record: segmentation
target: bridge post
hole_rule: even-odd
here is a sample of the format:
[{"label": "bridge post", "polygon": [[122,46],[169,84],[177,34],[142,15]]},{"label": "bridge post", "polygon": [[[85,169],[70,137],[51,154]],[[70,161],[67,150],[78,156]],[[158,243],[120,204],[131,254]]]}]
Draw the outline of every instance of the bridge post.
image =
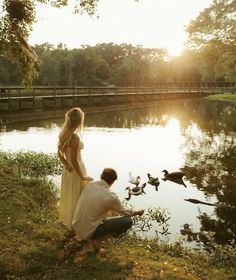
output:
[{"label": "bridge post", "polygon": [[54,88],[54,112],[56,109],[56,88]]},{"label": "bridge post", "polygon": [[34,87],[33,89],[33,110],[35,113],[36,106],[35,93]]},{"label": "bridge post", "polygon": [[11,90],[8,90],[8,94],[9,108],[9,120],[11,123],[12,117],[12,103],[11,94]]},{"label": "bridge post", "polygon": [[88,97],[89,101],[88,103],[90,104],[88,105],[92,104],[92,99],[91,92],[91,88],[89,88],[89,99]]},{"label": "bridge post", "polygon": [[75,99],[74,86],[72,89],[72,94],[73,98],[72,96],[73,100],[73,107],[75,107]]},{"label": "bridge post", "polygon": [[105,102],[104,91],[106,89],[103,89],[102,94],[102,106],[106,105],[105,104]]}]

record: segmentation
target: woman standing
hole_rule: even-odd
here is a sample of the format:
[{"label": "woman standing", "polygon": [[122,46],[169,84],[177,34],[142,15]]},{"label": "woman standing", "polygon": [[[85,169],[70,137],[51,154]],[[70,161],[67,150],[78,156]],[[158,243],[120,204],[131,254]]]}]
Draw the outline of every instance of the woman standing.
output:
[{"label": "woman standing", "polygon": [[60,208],[59,213],[59,220],[71,230],[71,225],[74,211],[81,192],[86,181],[94,180],[92,178],[87,176],[86,170],[81,156],[81,149],[83,149],[84,145],[82,141],[82,133],[84,121],[84,114],[82,110],[77,107],[69,110],[65,115],[65,120],[61,131],[59,135],[58,151],[58,155],[64,166],[62,171],[61,180]]}]

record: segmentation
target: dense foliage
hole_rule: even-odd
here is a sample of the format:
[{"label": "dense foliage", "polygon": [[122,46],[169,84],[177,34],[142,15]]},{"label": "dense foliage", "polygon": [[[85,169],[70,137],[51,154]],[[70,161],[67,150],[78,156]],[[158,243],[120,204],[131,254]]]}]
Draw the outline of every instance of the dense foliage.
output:
[{"label": "dense foliage", "polygon": [[[135,46],[124,44],[118,45],[111,43],[98,44],[95,46],[84,46],[78,49],[69,50],[62,44],[55,47],[48,43],[34,46],[34,50],[38,55],[40,63],[38,77],[33,80],[33,85],[46,86],[105,86],[109,85],[124,86],[151,86],[160,82],[203,81],[222,81],[231,82],[235,81],[235,77],[225,70],[226,72],[221,71],[222,77],[218,71],[208,77],[204,71],[213,71],[213,67],[219,68],[219,61],[214,62],[214,67],[210,63],[209,70],[204,66],[208,58],[202,59],[203,53],[197,54],[193,51],[187,50],[182,56],[170,59],[164,49],[146,49],[139,46]],[[22,74],[12,65],[3,56],[0,60],[0,85],[21,85]]]},{"label": "dense foliage", "polygon": [[236,0],[214,0],[211,6],[200,13],[198,17],[190,23],[187,29],[189,36],[189,45],[195,52],[199,60],[198,66],[202,75],[202,78],[212,80],[216,79],[236,82]]},{"label": "dense foliage", "polygon": [[[152,83],[158,81],[166,81],[170,80],[166,74],[168,71],[168,65],[165,61],[166,55],[165,51],[161,49],[145,49],[139,46],[125,45],[127,44],[117,45],[112,43],[108,44],[100,44],[93,47],[87,46],[77,49],[69,50],[61,44],[55,48],[46,42],[45,44],[35,46],[35,51],[38,55],[40,62],[39,74],[32,84],[48,86],[50,85],[61,86],[75,86],[98,85],[107,85],[111,84],[120,85],[143,85]],[[0,84],[4,85],[19,84],[21,77],[19,72],[3,58],[0,61],[0,72],[4,73],[0,78]],[[157,70],[160,69],[162,73]]]},{"label": "dense foliage", "polygon": [[61,163],[56,154],[46,154],[41,152],[27,151],[19,151],[14,153],[6,152],[0,150],[0,162],[4,163],[12,167],[12,171],[18,175],[28,176],[33,177],[40,177],[58,175],[60,174],[62,167]]},{"label": "dense foliage", "polygon": [[[55,7],[59,7],[67,5],[69,1],[67,0],[3,0],[0,22],[0,54],[8,59],[13,63],[19,66],[20,70],[23,75],[25,84],[30,85],[33,79],[36,75],[36,71],[38,67],[39,63],[37,55],[27,41],[33,24],[36,20],[36,7],[37,3],[49,4]],[[85,12],[91,16],[95,13],[98,0],[79,0],[75,8],[75,12],[81,13]]]}]

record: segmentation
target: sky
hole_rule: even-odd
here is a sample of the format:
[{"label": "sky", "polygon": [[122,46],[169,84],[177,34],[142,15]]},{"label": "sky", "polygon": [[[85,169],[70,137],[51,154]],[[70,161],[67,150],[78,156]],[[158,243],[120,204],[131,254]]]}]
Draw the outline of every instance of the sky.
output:
[{"label": "sky", "polygon": [[45,4],[38,4],[37,9],[37,21],[34,25],[28,42],[33,45],[47,42],[56,46],[60,43],[66,44],[69,49],[74,48],[78,48],[82,45],[88,45],[93,46],[99,43],[109,43],[120,44],[125,43],[134,45],[140,45],[146,48],[166,48],[170,55],[180,55],[183,50],[188,35],[185,30],[185,26],[193,19],[197,17],[201,11],[210,6],[213,0],[140,0],[137,2],[133,0],[99,0],[98,9],[99,18],[93,17],[86,15],[73,14],[73,10],[74,0],[69,0],[69,6],[60,8],[53,8]]}]

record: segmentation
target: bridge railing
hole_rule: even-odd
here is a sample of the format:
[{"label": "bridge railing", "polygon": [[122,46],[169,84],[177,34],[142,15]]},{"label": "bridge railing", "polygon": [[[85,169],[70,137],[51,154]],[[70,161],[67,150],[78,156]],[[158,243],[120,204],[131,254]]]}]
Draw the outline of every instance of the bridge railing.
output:
[{"label": "bridge railing", "polygon": [[0,88],[0,98],[9,97],[9,96],[14,97],[38,97],[42,96],[46,97],[61,96],[86,96],[95,95],[99,96],[104,95],[120,95],[147,94],[180,93],[207,93],[211,94],[218,93],[225,93],[227,92],[236,93],[236,87],[203,87],[197,86],[193,87],[177,87],[171,86],[173,87],[34,87],[29,89],[21,87],[10,87]]}]

